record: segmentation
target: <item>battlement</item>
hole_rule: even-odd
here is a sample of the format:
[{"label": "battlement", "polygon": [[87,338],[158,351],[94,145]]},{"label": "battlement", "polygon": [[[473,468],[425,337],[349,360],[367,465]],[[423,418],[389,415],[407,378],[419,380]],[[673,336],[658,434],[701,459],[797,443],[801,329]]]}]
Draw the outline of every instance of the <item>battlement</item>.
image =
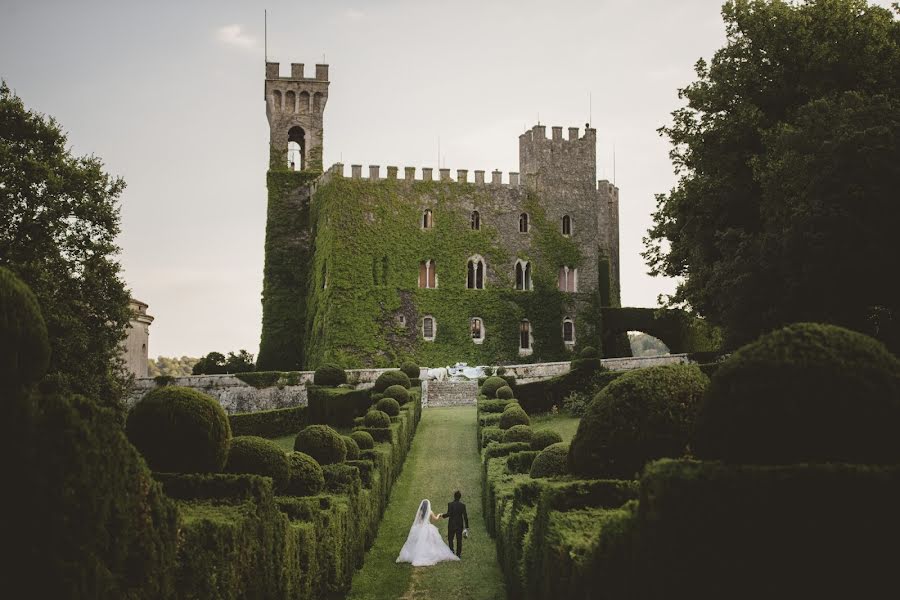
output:
[{"label": "battlement", "polygon": [[280,63],[276,62],[266,62],[266,80],[296,81],[315,81],[328,82],[329,72],[329,65],[325,64],[315,64],[315,77],[306,77],[304,73],[306,66],[302,63],[291,63],[291,74],[287,77],[280,76]]},{"label": "battlement", "polygon": [[538,124],[520,135],[520,142],[539,142],[543,141],[558,142],[574,142],[583,141],[596,142],[596,129],[586,126],[584,136],[579,137],[580,127],[568,127],[568,137],[563,140],[563,127],[559,126],[551,126],[551,138],[548,139],[546,133],[546,126]]}]

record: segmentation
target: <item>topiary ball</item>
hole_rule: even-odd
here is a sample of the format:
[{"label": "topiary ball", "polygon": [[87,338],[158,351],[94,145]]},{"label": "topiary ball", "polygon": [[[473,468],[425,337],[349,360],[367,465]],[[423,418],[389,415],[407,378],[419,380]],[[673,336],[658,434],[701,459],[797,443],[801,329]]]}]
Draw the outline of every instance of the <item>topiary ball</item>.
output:
[{"label": "topiary ball", "polygon": [[520,442],[531,443],[534,433],[532,429],[529,425],[514,425],[503,432],[502,442],[505,443]]},{"label": "topiary ball", "polygon": [[506,400],[514,398],[514,394],[512,389],[507,385],[505,385],[496,390],[495,395],[497,399]]},{"label": "topiary ball", "polygon": [[502,377],[492,376],[487,378],[483,384],[480,392],[488,398],[495,398],[497,390],[503,387],[508,387],[508,384]]},{"label": "topiary ball", "polygon": [[370,449],[374,448],[374,439],[371,434],[365,431],[354,431],[349,436],[357,443],[358,447],[362,450]]},{"label": "topiary ball", "polygon": [[352,437],[348,436],[341,436],[344,442],[346,447],[346,460],[358,460],[360,456],[360,447]]},{"label": "topiary ball", "polygon": [[177,386],[166,386],[151,390],[129,411],[126,422],[126,433],[128,438],[139,450],[153,470],[163,472],[220,472],[226,463],[231,435],[230,425],[226,414],[217,400],[194,389]]},{"label": "topiary ball", "polygon": [[388,428],[391,422],[388,414],[380,410],[374,409],[366,413],[364,417],[364,426],[372,428]]},{"label": "topiary ball", "polygon": [[343,462],[346,457],[346,446],[340,434],[328,425],[317,424],[308,426],[299,432],[295,439],[294,450],[308,454],[321,465],[325,465]]},{"label": "topiary ball", "polygon": [[530,419],[526,412],[521,407],[516,404],[507,407],[501,415],[499,423],[499,427],[502,429],[508,429],[517,425],[530,425]]},{"label": "topiary ball", "polygon": [[384,412],[389,416],[399,416],[400,406],[398,401],[390,397],[385,397],[378,401],[375,406],[376,410]]},{"label": "topiary ball", "polygon": [[28,286],[17,277],[8,269],[0,267],[0,386],[14,389],[33,384],[45,374],[49,363],[50,349],[46,325],[38,301]]},{"label": "topiary ball", "polygon": [[542,429],[534,431],[530,444],[532,450],[539,451],[553,444],[559,443],[563,441],[561,435],[556,431],[548,429]]},{"label": "topiary ball", "polygon": [[530,475],[533,478],[544,478],[564,475],[569,472],[568,465],[568,456],[570,451],[569,444],[559,442],[551,445],[543,449],[535,458],[531,466]]},{"label": "topiary ball", "polygon": [[290,476],[286,493],[297,496],[311,496],[320,493],[324,487],[324,475],[322,467],[314,458],[307,454],[297,451],[288,454],[288,459],[290,470]]},{"label": "topiary ball", "polygon": [[321,386],[337,386],[346,383],[347,379],[345,371],[338,365],[328,363],[322,365],[314,371],[314,384]]},{"label": "topiary ball", "polygon": [[571,471],[587,477],[633,478],[648,461],[665,457],[679,457],[683,455],[691,439],[702,396],[709,384],[709,380],[696,365],[677,364],[643,368],[628,372],[612,382],[599,392],[587,407],[571,445]]},{"label": "topiary ball", "polygon": [[393,399],[397,401],[398,405],[403,405],[409,402],[411,398],[408,390],[400,385],[392,385],[385,390],[384,397]]},{"label": "topiary ball", "polygon": [[376,392],[383,392],[388,388],[394,385],[399,385],[407,389],[411,387],[410,379],[404,372],[397,370],[383,372],[376,380],[373,389]]},{"label": "topiary ball", "polygon": [[409,361],[403,363],[400,367],[400,371],[407,375],[410,380],[419,378],[421,373],[421,369],[416,363]]},{"label": "topiary ball", "polygon": [[779,464],[810,462],[838,462],[879,464],[900,463],[900,361],[873,338],[836,326],[799,322],[768,334],[734,352],[716,371],[698,417],[695,451],[699,457],[738,463]]},{"label": "topiary ball", "polygon": [[256,436],[239,436],[232,439],[224,472],[240,474],[248,473],[272,477],[276,491],[285,489],[290,478],[290,468],[287,456],[278,444],[270,440]]},{"label": "topiary ball", "polygon": [[579,353],[579,357],[583,359],[599,358],[599,353],[596,347],[590,346],[585,346]]}]

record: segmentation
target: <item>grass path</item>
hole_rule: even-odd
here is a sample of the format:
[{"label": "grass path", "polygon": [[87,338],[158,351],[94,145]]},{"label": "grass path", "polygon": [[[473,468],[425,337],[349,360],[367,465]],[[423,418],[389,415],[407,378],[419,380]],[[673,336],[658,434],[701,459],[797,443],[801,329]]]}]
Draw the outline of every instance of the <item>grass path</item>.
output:
[{"label": "grass path", "polygon": [[[367,554],[363,568],[355,574],[349,598],[355,600],[403,599],[408,600],[504,600],[505,592],[494,543],[485,530],[481,507],[480,459],[476,446],[476,411],[474,406],[425,409],[402,473],[395,485],[374,545]],[[464,541],[462,561],[441,563],[431,567],[412,567],[407,564],[396,564],[395,560],[407,536],[421,499],[430,498],[435,513],[444,512],[456,488],[462,492],[470,522],[470,538]],[[437,524],[446,538],[446,521]]]}]

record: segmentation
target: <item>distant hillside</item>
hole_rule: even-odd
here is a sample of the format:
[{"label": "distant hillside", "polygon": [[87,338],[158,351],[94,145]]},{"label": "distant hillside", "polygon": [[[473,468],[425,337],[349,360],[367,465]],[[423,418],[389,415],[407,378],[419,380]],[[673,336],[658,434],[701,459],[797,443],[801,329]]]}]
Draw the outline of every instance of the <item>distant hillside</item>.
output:
[{"label": "distant hillside", "polygon": [[670,354],[668,347],[659,339],[641,332],[628,332],[633,357],[646,357]]},{"label": "distant hillside", "polygon": [[191,375],[193,367],[199,360],[199,358],[193,357],[183,356],[179,358],[175,357],[165,357],[161,356],[156,359],[151,359],[148,361],[149,367],[149,376],[154,377],[162,375],[175,377]]}]

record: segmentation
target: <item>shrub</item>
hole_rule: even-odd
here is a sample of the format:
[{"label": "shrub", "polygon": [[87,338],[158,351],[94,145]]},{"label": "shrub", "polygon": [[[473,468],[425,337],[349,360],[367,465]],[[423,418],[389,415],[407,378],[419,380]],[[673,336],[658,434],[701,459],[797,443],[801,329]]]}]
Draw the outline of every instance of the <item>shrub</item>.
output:
[{"label": "shrub", "polygon": [[482,394],[489,398],[495,398],[497,390],[503,387],[508,387],[507,383],[502,377],[492,376],[487,378],[482,386],[481,391]]},{"label": "shrub", "polygon": [[357,495],[362,486],[361,479],[359,470],[355,467],[343,463],[339,464],[328,465],[323,468],[325,483],[325,488],[328,493],[334,494]]},{"label": "shrub", "polygon": [[503,437],[504,431],[498,427],[484,427],[481,431],[482,447],[486,447],[490,442],[501,442]]},{"label": "shrub", "polygon": [[633,478],[646,462],[657,458],[682,456],[692,436],[696,417],[702,396],[710,381],[695,365],[665,365],[630,371],[613,381],[594,398],[581,421],[571,445],[571,468],[576,474],[591,477]]},{"label": "shrub", "polygon": [[543,478],[564,475],[568,472],[568,466],[569,444],[560,442],[552,444],[541,450],[533,462],[531,467],[530,474],[532,478]]},{"label": "shrub", "polygon": [[303,406],[246,413],[232,414],[228,416],[233,436],[254,435],[269,438],[295,434],[306,424],[307,407]]},{"label": "shrub", "polygon": [[346,460],[358,460],[360,456],[360,447],[352,437],[346,435],[342,437],[346,447]]},{"label": "shrub", "polygon": [[389,427],[391,422],[388,414],[380,410],[376,409],[368,412],[364,418],[364,425],[368,428],[378,428],[383,429]]},{"label": "shrub", "polygon": [[350,436],[356,443],[359,449],[362,450],[370,449],[374,448],[374,439],[370,433],[363,431],[355,431],[350,434]]},{"label": "shrub", "polygon": [[736,462],[763,464],[813,462],[900,463],[900,361],[874,339],[837,326],[802,323],[792,325],[768,334],[736,351],[717,370],[698,417],[696,448],[697,456]]},{"label": "shrub", "polygon": [[418,364],[408,361],[403,363],[400,367],[400,371],[407,375],[410,380],[417,379],[420,377],[421,370]]},{"label": "shrub", "polygon": [[320,386],[329,386],[333,387],[347,382],[346,372],[339,366],[334,364],[326,363],[317,368],[314,373],[314,384]]},{"label": "shrub", "polygon": [[520,442],[515,442],[509,443],[492,444],[484,449],[483,453],[484,461],[488,461],[493,458],[503,457],[515,452],[529,451],[529,447],[528,444]]},{"label": "shrub", "polygon": [[501,413],[483,413],[479,418],[479,424],[484,427],[498,426],[501,417]]},{"label": "shrub", "polygon": [[290,476],[290,467],[286,454],[275,442],[256,436],[240,436],[232,438],[225,467],[226,472],[237,474],[254,474],[271,477],[277,490],[283,489],[287,486]]},{"label": "shrub", "polygon": [[6,268],[0,267],[0,386],[16,388],[34,383],[46,372],[49,362],[50,350],[46,325],[36,298],[28,286]]},{"label": "shrub", "polygon": [[390,397],[385,397],[378,401],[375,406],[375,410],[380,411],[392,417],[399,415],[400,407],[398,401]]},{"label": "shrub", "polygon": [[507,460],[507,471],[510,473],[525,474],[529,473],[534,460],[539,453],[535,451],[521,451],[509,454]]},{"label": "shrub", "polygon": [[294,447],[295,451],[306,453],[314,459],[321,465],[325,465],[343,462],[346,457],[346,447],[340,434],[329,426],[325,425],[311,425],[300,431],[295,439]]},{"label": "shrub", "polygon": [[334,426],[343,427],[351,425],[355,417],[363,415],[371,405],[370,391],[366,389],[353,389],[316,386],[309,386],[308,391],[308,407],[307,418],[309,423],[318,424],[326,424]]},{"label": "shrub", "polygon": [[139,450],[153,470],[165,472],[220,472],[225,465],[231,434],[229,421],[219,402],[213,398],[194,389],[176,386],[168,386],[151,390],[128,413],[126,424],[126,433],[129,439]]},{"label": "shrub", "polygon": [[535,431],[530,443],[532,450],[540,451],[553,444],[562,442],[562,437],[558,432],[548,429],[540,429]]},{"label": "shrub", "polygon": [[506,400],[514,398],[514,394],[512,389],[507,385],[505,385],[496,390],[495,397],[498,399]]},{"label": "shrub", "polygon": [[385,390],[384,397],[396,400],[399,405],[404,405],[410,401],[410,394],[407,389],[400,385],[392,385]]},{"label": "shrub", "polygon": [[287,454],[290,472],[286,493],[297,496],[310,496],[319,494],[324,487],[324,476],[322,467],[314,458],[304,452],[294,452]]},{"label": "shrub", "polygon": [[564,399],[563,405],[563,409],[572,416],[579,417],[583,416],[591,399],[584,393],[573,391]]},{"label": "shrub", "polygon": [[383,372],[375,381],[373,389],[376,392],[383,392],[392,385],[400,385],[408,390],[411,386],[409,378],[404,372],[397,370]]},{"label": "shrub", "polygon": [[595,359],[600,358],[597,348],[590,346],[585,346],[579,353],[579,358],[586,359]]},{"label": "shrub", "polygon": [[502,413],[499,424],[501,429],[508,429],[516,425],[530,425],[530,420],[526,412],[520,406],[510,406]]},{"label": "shrub", "polygon": [[483,413],[502,413],[510,403],[510,400],[482,400],[478,402],[479,411]]},{"label": "shrub", "polygon": [[532,429],[529,425],[515,425],[503,431],[502,443],[523,442],[531,444],[534,433]]}]

